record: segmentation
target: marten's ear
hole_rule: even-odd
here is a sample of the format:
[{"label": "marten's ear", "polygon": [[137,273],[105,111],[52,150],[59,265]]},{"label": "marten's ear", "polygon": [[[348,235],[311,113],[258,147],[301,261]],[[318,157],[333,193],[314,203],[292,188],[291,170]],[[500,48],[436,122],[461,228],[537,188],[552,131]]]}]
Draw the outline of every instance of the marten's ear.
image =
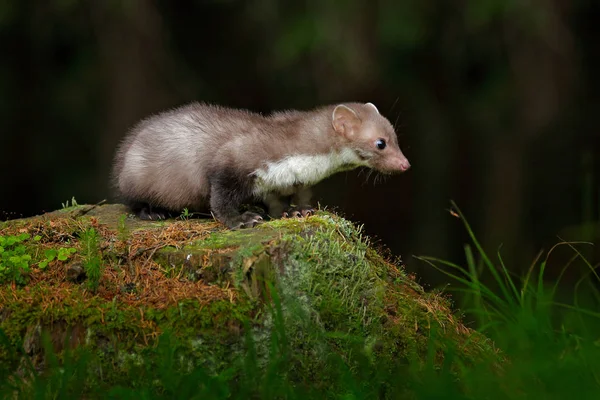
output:
[{"label": "marten's ear", "polygon": [[357,114],[350,108],[344,105],[337,105],[332,114],[332,124],[335,131],[339,133],[348,138],[350,138],[356,134],[360,126],[361,121]]},{"label": "marten's ear", "polygon": [[365,104],[367,106],[373,108],[379,115],[379,112],[376,106],[372,103],[369,102]]}]

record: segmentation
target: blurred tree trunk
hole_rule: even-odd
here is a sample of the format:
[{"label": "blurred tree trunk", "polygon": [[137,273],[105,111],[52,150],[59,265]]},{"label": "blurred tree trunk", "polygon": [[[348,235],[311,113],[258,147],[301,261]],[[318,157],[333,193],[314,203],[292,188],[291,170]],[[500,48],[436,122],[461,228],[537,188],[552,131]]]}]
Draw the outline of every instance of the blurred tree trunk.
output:
[{"label": "blurred tree trunk", "polygon": [[312,54],[311,60],[313,75],[317,88],[317,95],[321,102],[342,101],[368,101],[365,97],[373,93],[375,87],[381,85],[379,67],[376,61],[378,57],[377,38],[377,3],[367,0],[360,0],[346,3],[344,7],[340,7],[338,3],[314,0],[309,3],[310,11],[315,17],[316,28],[320,33],[322,42]]},{"label": "blurred tree trunk", "polygon": [[165,43],[165,34],[162,20],[152,0],[129,0],[125,3],[100,1],[90,3],[93,28],[97,37],[103,66],[107,96],[106,116],[102,142],[98,149],[104,168],[98,171],[98,177],[104,178],[108,176],[116,145],[125,134],[139,119],[173,104],[174,96],[165,79],[168,75],[169,58]]},{"label": "blurred tree trunk", "polygon": [[522,20],[506,18],[504,22],[506,48],[517,100],[516,118],[513,132],[495,135],[490,147],[491,163],[486,193],[485,243],[488,250],[494,250],[502,243],[502,253],[506,258],[514,261],[517,256],[517,244],[520,249],[531,249],[531,243],[526,232],[521,231],[529,205],[523,193],[527,178],[527,170],[532,167],[524,164],[525,154],[530,148],[532,142],[554,122],[553,117],[560,114],[559,107],[568,102],[572,92],[572,77],[575,71],[573,46],[570,33],[564,22],[568,13],[567,7],[557,5],[559,1],[545,0],[538,0],[521,14]]}]

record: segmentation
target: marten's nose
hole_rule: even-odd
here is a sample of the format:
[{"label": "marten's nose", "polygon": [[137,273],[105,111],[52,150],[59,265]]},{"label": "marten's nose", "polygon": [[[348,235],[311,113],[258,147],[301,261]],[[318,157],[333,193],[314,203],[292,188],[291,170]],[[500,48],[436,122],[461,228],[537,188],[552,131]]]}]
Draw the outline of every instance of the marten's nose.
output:
[{"label": "marten's nose", "polygon": [[403,172],[408,170],[411,166],[409,162],[405,157],[404,159],[400,161],[399,165],[399,169]]},{"label": "marten's nose", "polygon": [[404,172],[408,170],[411,166],[407,158],[402,155],[396,157],[391,160],[390,165],[391,169],[396,170],[394,171]]}]

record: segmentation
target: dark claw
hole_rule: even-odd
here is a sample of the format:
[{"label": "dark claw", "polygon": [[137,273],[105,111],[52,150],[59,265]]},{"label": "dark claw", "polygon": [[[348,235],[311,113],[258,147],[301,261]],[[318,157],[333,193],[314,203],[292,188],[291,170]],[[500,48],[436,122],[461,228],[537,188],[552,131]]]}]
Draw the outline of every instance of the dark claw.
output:
[{"label": "dark claw", "polygon": [[138,217],[143,220],[151,220],[152,218],[149,214],[147,210],[148,209],[142,208],[138,213]]},{"label": "dark claw", "polygon": [[238,217],[235,218],[227,224],[232,230],[248,228],[251,228],[264,222],[263,218],[258,214],[251,212],[247,211]]},{"label": "dark claw", "polygon": [[165,220],[168,215],[167,211],[161,208],[146,205],[136,210],[134,210],[139,218],[143,220]]},{"label": "dark claw", "polygon": [[258,220],[252,220],[254,221],[247,222],[242,224],[240,228],[252,228],[262,223],[262,221]]},{"label": "dark claw", "polygon": [[244,223],[243,226],[245,228],[251,228],[263,223],[263,219],[264,218],[260,217]]},{"label": "dark claw", "polygon": [[288,211],[283,213],[283,218],[290,217],[298,218],[302,217],[306,217],[314,214],[314,210],[312,207],[308,206],[294,206],[296,207],[291,207]]},{"label": "dark claw", "polygon": [[305,217],[310,216],[314,214],[314,209],[310,208],[308,209],[302,209],[301,212],[302,216]]},{"label": "dark claw", "polygon": [[138,215],[140,219],[145,220],[162,220],[166,219],[164,214],[160,212],[156,212],[148,211],[150,210],[143,208],[145,209],[141,209]]}]

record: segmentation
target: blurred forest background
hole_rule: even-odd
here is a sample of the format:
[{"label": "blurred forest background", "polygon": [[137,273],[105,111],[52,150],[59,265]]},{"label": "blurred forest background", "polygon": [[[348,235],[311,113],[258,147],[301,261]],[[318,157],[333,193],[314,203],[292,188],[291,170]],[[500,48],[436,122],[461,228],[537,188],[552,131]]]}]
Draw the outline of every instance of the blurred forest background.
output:
[{"label": "blurred forest background", "polygon": [[409,172],[375,185],[356,171],[338,175],[316,186],[317,199],[356,221],[399,256],[426,282],[436,286],[445,279],[409,257],[416,253],[462,261],[466,235],[460,222],[448,213],[450,199],[457,201],[486,247],[494,252],[501,243],[503,255],[516,271],[528,266],[536,252],[557,242],[557,235],[569,240],[597,240],[600,198],[600,2],[596,0],[467,0],[445,1],[421,0],[290,1],[260,0],[5,0],[0,2],[0,108],[1,218],[8,219],[56,209],[73,196],[81,203],[110,199],[108,176],[115,147],[131,125],[148,114],[196,100],[266,112],[276,109],[303,108],[344,101],[372,101],[397,127],[400,143],[413,166]]}]

